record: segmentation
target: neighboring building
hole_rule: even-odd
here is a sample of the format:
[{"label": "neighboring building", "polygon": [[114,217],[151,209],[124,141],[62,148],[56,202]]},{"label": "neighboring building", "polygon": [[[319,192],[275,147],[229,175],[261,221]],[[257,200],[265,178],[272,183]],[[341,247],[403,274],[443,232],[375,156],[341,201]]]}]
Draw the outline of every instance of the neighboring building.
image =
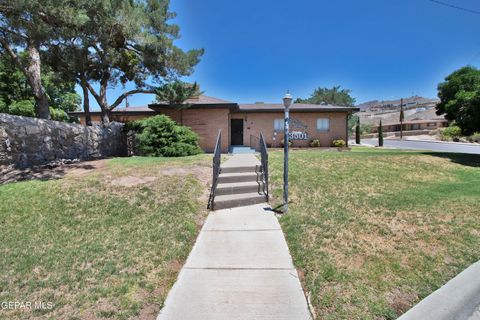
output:
[{"label": "neighboring building", "polygon": [[[275,147],[280,146],[283,138],[283,125],[284,109],[282,104],[267,104],[263,103],[247,104],[239,104],[211,97],[201,95],[185,102],[185,108],[173,107],[167,104],[159,103],[150,104],[146,107],[134,107],[113,111],[111,119],[115,121],[127,122],[160,114],[166,115],[178,123],[189,127],[199,135],[199,145],[207,152],[213,151],[219,129],[222,133],[222,151],[226,152],[231,145],[239,145],[255,147],[261,132],[264,135],[267,145]],[[318,139],[322,146],[331,146],[332,141],[336,139],[342,139],[348,142],[347,123],[349,114],[360,109],[353,107],[345,107],[329,105],[299,104],[293,104],[290,109],[290,127],[294,147],[308,147],[311,139]],[[93,121],[100,121],[100,112],[91,112]],[[74,112],[70,114],[79,117],[84,124],[84,112]]]},{"label": "neighboring building", "polygon": [[[403,131],[427,130],[433,130],[445,127],[448,127],[448,121],[445,119],[437,119],[435,120],[415,120],[407,121],[403,122]],[[396,132],[400,131],[401,125],[399,121],[394,123],[388,123],[382,124],[383,132]],[[372,133],[378,133],[378,127],[376,126],[372,128]]]}]

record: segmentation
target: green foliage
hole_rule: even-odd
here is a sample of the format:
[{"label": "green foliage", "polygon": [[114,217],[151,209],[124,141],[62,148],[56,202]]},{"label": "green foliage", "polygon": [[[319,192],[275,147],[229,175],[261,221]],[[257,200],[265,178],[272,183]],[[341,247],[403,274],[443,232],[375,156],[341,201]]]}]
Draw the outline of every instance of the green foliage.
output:
[{"label": "green foliage", "polygon": [[360,144],[361,136],[361,131],[360,120],[359,117],[357,122],[355,134],[356,144]]},{"label": "green foliage", "polygon": [[332,145],[333,147],[342,148],[346,146],[346,142],[342,139],[337,139],[332,141]]},{"label": "green foliage", "polygon": [[472,142],[480,143],[480,132],[477,132],[468,137],[467,138],[468,141],[474,143]]},{"label": "green foliage", "polygon": [[355,132],[355,129],[357,124],[359,120],[359,116],[353,114],[348,117],[348,128],[349,134],[351,134]]},{"label": "green foliage", "polygon": [[437,106],[437,115],[445,114],[445,118],[456,123],[461,129],[463,135],[469,135],[480,130],[480,70],[471,66],[467,66],[455,71],[445,78],[445,82],[438,84],[438,95],[441,101]]},{"label": "green foliage", "polygon": [[335,86],[331,88],[324,88],[320,87],[314,90],[310,97],[306,99],[296,99],[295,103],[323,104],[328,104],[342,106],[353,106],[355,103],[355,99],[351,95],[351,90],[347,89],[340,89],[340,86]]},{"label": "green foliage", "polygon": [[458,140],[462,135],[461,128],[455,125],[452,125],[448,127],[440,130],[440,134],[441,140],[447,141],[452,140]]},{"label": "green foliage", "polygon": [[8,113],[14,115],[31,117],[35,117],[35,113],[34,102],[30,100],[20,100],[22,101],[17,101],[12,103],[8,108]]},{"label": "green foliage", "polygon": [[[184,50],[174,44],[175,40],[179,38],[179,27],[171,22],[176,14],[169,11],[169,1],[161,0],[139,1],[123,0],[113,1],[94,0],[74,2],[74,10],[85,13],[85,19],[81,25],[71,31],[69,36],[63,37],[58,45],[52,45],[45,59],[66,77],[78,79],[83,77],[89,83],[99,83],[99,89],[87,86],[101,108],[103,115],[102,120],[106,122],[111,111],[122,103],[124,99],[130,95],[142,93],[157,94],[169,101],[177,102],[183,100],[191,88],[186,88],[176,79],[191,75],[194,66],[198,63],[203,50]],[[129,83],[135,84],[135,89],[126,92],[109,104],[106,98],[108,89],[117,85],[125,85]],[[182,91],[173,90],[181,87]]]},{"label": "green foliage", "polygon": [[[0,105],[2,112],[18,115],[33,116],[29,110],[29,102],[34,99],[31,89],[25,76],[15,65],[9,57],[4,54],[0,56],[0,100],[3,101],[4,106]],[[51,115],[52,119],[59,121],[64,121],[68,119],[66,112],[74,111],[78,109],[81,102],[81,97],[75,92],[75,82],[63,80],[59,75],[55,73],[47,66],[43,64],[42,82],[51,103],[50,112],[53,108],[65,111],[61,113],[55,110],[55,116]],[[21,59],[26,59],[25,53],[20,53]],[[20,105],[14,104],[20,101]],[[32,101],[32,109],[34,105]]]},{"label": "green foliage", "polygon": [[188,104],[184,104],[185,100],[200,94],[199,87],[197,83],[191,84],[185,83],[181,81],[177,80],[177,81],[170,82],[163,85],[156,89],[156,102],[167,102],[169,105],[178,107],[179,108],[188,108]]},{"label": "green foliage", "polygon": [[380,119],[380,121],[378,129],[378,145],[379,147],[383,147],[384,142],[383,131],[382,121]]},{"label": "green foliage", "polygon": [[0,98],[0,113],[8,113],[8,108],[7,104],[3,101],[4,100]]},{"label": "green foliage", "polygon": [[68,121],[69,119],[69,117],[67,113],[61,109],[50,107],[50,111],[51,119],[57,121]]},{"label": "green foliage", "polygon": [[164,115],[157,115],[157,116],[135,121],[128,125],[128,128],[137,132],[135,136],[136,138],[137,148],[141,155],[150,156],[156,156],[173,157],[193,155],[198,154],[202,152],[198,144],[198,136],[188,127],[178,125],[168,117]]},{"label": "green foliage", "polygon": [[320,147],[321,145],[320,141],[317,139],[312,139],[309,143],[310,147]]}]

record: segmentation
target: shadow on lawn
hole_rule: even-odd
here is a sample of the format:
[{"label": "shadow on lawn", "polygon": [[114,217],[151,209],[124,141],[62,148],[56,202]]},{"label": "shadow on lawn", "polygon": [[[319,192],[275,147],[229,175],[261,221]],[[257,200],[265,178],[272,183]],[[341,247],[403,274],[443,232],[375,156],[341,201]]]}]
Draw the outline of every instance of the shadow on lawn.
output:
[{"label": "shadow on lawn", "polygon": [[474,167],[480,167],[480,155],[476,154],[453,153],[435,152],[420,152],[423,154],[438,157],[449,159],[452,162],[467,166]]},{"label": "shadow on lawn", "polygon": [[92,170],[97,169],[97,166],[87,163],[76,163],[72,164],[60,165],[56,166],[48,165],[37,166],[26,168],[21,169],[17,168],[9,168],[0,172],[0,185],[15,182],[27,180],[41,180],[43,181],[55,179],[60,179],[64,177],[68,172],[75,170],[84,171],[86,172]]}]

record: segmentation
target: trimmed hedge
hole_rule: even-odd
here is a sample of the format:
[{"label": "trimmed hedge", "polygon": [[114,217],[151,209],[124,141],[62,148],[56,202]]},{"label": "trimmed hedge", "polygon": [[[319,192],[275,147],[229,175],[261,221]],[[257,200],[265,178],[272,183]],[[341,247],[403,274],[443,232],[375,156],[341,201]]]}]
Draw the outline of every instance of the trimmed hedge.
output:
[{"label": "trimmed hedge", "polygon": [[135,131],[135,137],[136,151],[142,156],[173,157],[186,156],[198,154],[202,152],[198,144],[198,135],[189,128],[184,126],[179,125],[167,116],[163,115],[156,116],[136,121],[127,124],[126,129]]}]

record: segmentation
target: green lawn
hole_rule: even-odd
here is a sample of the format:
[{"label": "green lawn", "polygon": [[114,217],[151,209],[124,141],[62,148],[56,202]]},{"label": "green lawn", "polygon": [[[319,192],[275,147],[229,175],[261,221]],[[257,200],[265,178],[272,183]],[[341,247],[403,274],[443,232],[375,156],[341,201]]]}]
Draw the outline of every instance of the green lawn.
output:
[{"label": "green lawn", "polygon": [[[349,152],[293,151],[290,156],[290,189],[291,201],[289,213],[280,219],[295,263],[299,269],[305,289],[309,292],[318,319],[394,319],[471,264],[480,259],[480,156],[427,153],[367,148],[359,148]],[[283,159],[281,152],[271,152],[271,176],[276,204],[281,203]]]},{"label": "green lawn", "polygon": [[124,319],[129,318],[154,319],[159,311],[168,292],[194,243],[200,225],[206,214],[205,176],[211,177],[210,155],[171,159],[163,158],[128,158],[108,160],[102,168],[80,175],[67,175],[59,180],[19,182],[0,186],[0,301],[49,302],[54,304],[53,309],[28,311],[22,310],[10,311],[0,310],[0,319],[88,319],[101,318]]}]

